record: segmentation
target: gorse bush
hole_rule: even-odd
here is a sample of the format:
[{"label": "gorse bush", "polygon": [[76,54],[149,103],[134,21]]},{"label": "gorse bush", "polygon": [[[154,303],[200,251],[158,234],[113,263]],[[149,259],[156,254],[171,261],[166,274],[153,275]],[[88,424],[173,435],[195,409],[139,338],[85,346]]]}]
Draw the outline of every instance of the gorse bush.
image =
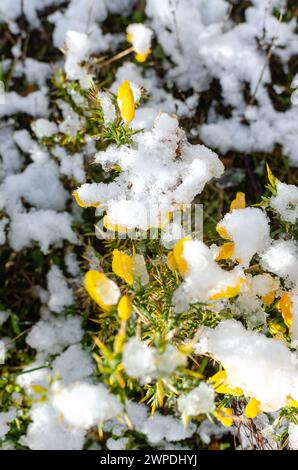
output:
[{"label": "gorse bush", "polygon": [[[282,148],[293,166],[297,165],[297,110],[290,106],[290,84],[283,77],[271,82],[267,66],[274,52],[291,77],[292,42],[297,44],[296,18],[282,16],[277,0],[268,13],[268,28],[258,35],[265,5],[256,0],[242,10],[229,9],[227,0],[215,0],[216,9],[205,2],[160,2],[148,0],[145,12],[143,2],[118,1],[102,2],[87,16],[86,1],[70,1],[64,12],[44,13],[53,26],[53,45],[62,48],[65,61],[49,69],[47,64],[22,58],[14,50],[15,63],[4,62],[2,78],[9,90],[9,82],[23,76],[30,89],[30,73],[35,76],[33,88],[22,94],[7,90],[2,116],[7,118],[0,130],[0,152],[3,162],[0,189],[0,240],[5,279],[1,284],[0,339],[0,448],[45,449],[222,449],[229,448],[278,449],[298,447],[298,189],[294,175],[280,154]],[[26,6],[22,18],[39,29],[38,8]],[[12,12],[8,19],[12,34],[18,34],[18,14]],[[208,96],[218,80],[220,92]],[[237,164],[243,160],[247,178]],[[44,2],[44,8],[56,2]],[[151,22],[143,23],[146,14]],[[120,6],[126,9],[118,16]]]},{"label": "gorse bush", "polygon": [[[95,343],[99,350],[95,356],[102,377],[124,405],[132,390],[137,394],[143,389],[143,402],[151,406],[152,414],[158,409],[169,409],[181,415],[187,433],[189,421],[201,422],[207,415],[211,421],[220,421],[225,427],[231,427],[235,421],[239,426],[262,413],[279,412],[274,420],[268,416],[268,444],[282,439],[282,425],[285,414],[295,423],[295,410],[297,399],[296,357],[291,351],[298,339],[294,320],[297,308],[297,243],[295,239],[293,222],[297,220],[297,187],[279,182],[267,166],[268,176],[267,194],[257,207],[246,207],[245,194],[238,192],[231,204],[230,211],[215,227],[224,242],[208,246],[201,241],[186,237],[177,242],[171,251],[165,249],[160,242],[126,241],[114,240],[104,266],[100,262],[85,274],[85,288],[94,302],[105,312],[100,321],[101,329],[95,337]],[[118,163],[120,172],[111,184],[93,183],[85,184],[76,191],[76,199],[81,206],[95,206],[98,210],[112,213],[111,220],[104,216],[104,226],[131,229],[134,225],[146,229],[139,220],[146,213],[140,201],[145,196],[150,201],[150,190],[159,199],[166,194],[165,187],[171,171],[163,175],[162,194],[158,194],[158,175],[162,174],[163,155],[171,149],[174,136],[174,159],[183,168],[180,185],[174,184],[174,191],[169,194],[171,202],[182,185],[193,196],[203,184],[198,177],[204,174],[204,180],[222,172],[221,164],[215,155],[202,146],[189,146],[186,141],[181,146],[180,133],[176,119],[160,114],[152,131],[136,136],[131,146],[124,148],[113,146],[95,155],[96,164]],[[195,161],[198,172],[197,177],[186,181],[191,163],[183,167],[183,158],[197,151],[199,157]],[[160,131],[162,139],[158,144],[158,169],[153,180],[155,139]],[[108,316],[114,324],[114,333],[105,334],[105,320]],[[149,174],[151,185],[146,195],[146,180]],[[274,223],[277,228],[273,237],[270,226]],[[134,186],[141,189],[139,197],[135,195]],[[180,195],[180,203],[189,202]],[[131,107],[131,98],[128,94],[127,101]],[[165,224],[172,224],[169,216]],[[127,187],[122,187],[123,179]]]}]

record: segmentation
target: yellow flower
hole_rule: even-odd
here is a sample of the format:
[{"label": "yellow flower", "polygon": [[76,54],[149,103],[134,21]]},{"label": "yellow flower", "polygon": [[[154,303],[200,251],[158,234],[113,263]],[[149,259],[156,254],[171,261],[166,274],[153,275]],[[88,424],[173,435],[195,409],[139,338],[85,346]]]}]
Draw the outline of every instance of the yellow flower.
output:
[{"label": "yellow flower", "polygon": [[128,41],[131,45],[133,41],[133,34],[131,33],[127,33],[126,37],[127,39],[127,43]]},{"label": "yellow flower", "polygon": [[221,408],[219,409],[218,409],[213,413],[216,418],[224,425],[222,426],[228,427],[232,426],[233,422],[233,409],[231,408]]},{"label": "yellow flower", "polygon": [[123,351],[124,343],[125,345],[126,333],[125,328],[120,328],[119,332],[118,333],[115,337],[113,351],[114,349],[114,353],[118,354],[122,352]]},{"label": "yellow flower", "polygon": [[124,226],[115,224],[112,224],[109,219],[108,215],[105,215],[103,218],[103,226],[108,230],[109,230],[123,234],[130,233],[128,232],[132,230]]},{"label": "yellow flower", "polygon": [[118,287],[115,282],[106,277],[104,273],[93,270],[89,270],[85,275],[85,279],[84,282],[86,290],[90,296],[104,311],[108,311],[115,305],[116,305],[120,296],[120,291]]},{"label": "yellow flower", "polygon": [[298,401],[294,400],[290,395],[287,398],[287,406],[295,408],[298,408]]},{"label": "yellow flower", "polygon": [[230,212],[231,212],[236,209],[244,209],[246,206],[245,194],[242,192],[237,192],[235,199],[231,202],[230,208]]},{"label": "yellow flower", "polygon": [[134,96],[129,81],[125,80],[118,88],[117,99],[118,105],[120,110],[121,116],[127,127],[133,119],[135,114],[135,105]]},{"label": "yellow flower", "polygon": [[95,208],[100,206],[100,204],[99,202],[95,203],[87,203],[81,200],[81,199],[78,194],[77,190],[76,189],[73,193],[73,195],[77,204],[81,207],[85,208],[90,207],[95,207]]},{"label": "yellow flower", "polygon": [[151,51],[150,49],[148,52],[144,53],[136,53],[135,55],[135,59],[140,63],[141,63],[145,62],[148,56],[150,55]]},{"label": "yellow flower", "polygon": [[239,396],[243,395],[243,390],[239,387],[237,387],[233,388],[228,385],[227,380],[227,374],[225,370],[223,370],[218,372],[208,379],[212,383],[216,393],[225,394],[229,394],[235,396]]},{"label": "yellow flower", "polygon": [[[135,51],[135,59],[140,63],[141,63],[145,62],[147,58],[150,54],[151,53],[151,49],[150,49],[144,53],[142,53]],[[127,33],[126,37],[128,42],[133,45],[134,41],[134,35],[131,33]]]},{"label": "yellow flower", "polygon": [[121,297],[121,298],[118,305],[118,315],[121,320],[128,320],[130,317],[133,311],[131,302],[130,298],[126,295],[125,295]]},{"label": "yellow flower", "polygon": [[261,297],[262,302],[267,305],[271,305],[274,301],[275,297],[275,291],[272,291],[270,292],[265,295]]},{"label": "yellow flower", "polygon": [[132,285],[134,281],[134,261],[132,257],[117,249],[116,248],[113,252],[112,271],[118,276],[130,285]]},{"label": "yellow flower", "polygon": [[219,252],[215,260],[217,261],[229,259],[234,253],[234,243],[232,242],[226,242],[228,243],[224,243],[219,249]]},{"label": "yellow flower", "polygon": [[187,240],[188,241],[192,239],[190,237],[186,237],[178,241],[173,250],[173,256],[178,270],[181,275],[186,275],[188,272],[188,266],[186,261],[183,257],[184,244]]},{"label": "yellow flower", "polygon": [[178,266],[175,260],[174,254],[173,251],[170,251],[167,256],[167,264],[169,268],[170,268],[172,272],[174,272],[178,271]]},{"label": "yellow flower", "polygon": [[33,392],[39,394],[43,394],[47,393],[48,390],[44,387],[41,386],[37,384],[36,385],[32,385],[31,388]]},{"label": "yellow flower", "polygon": [[240,291],[242,285],[245,279],[239,278],[236,284],[231,286],[226,286],[212,294],[212,295],[208,297],[211,300],[217,300],[225,298],[225,299],[232,298],[238,295]]},{"label": "yellow flower", "polygon": [[266,167],[268,179],[270,183],[273,188],[276,188],[276,186],[279,180],[274,176],[268,164],[269,163],[266,163]]},{"label": "yellow flower", "polygon": [[285,327],[284,327],[276,322],[271,321],[271,322],[268,323],[268,327],[270,332],[272,336],[274,336],[278,335],[278,339],[282,334],[283,337],[283,335],[286,331]]},{"label": "yellow flower", "polygon": [[131,285],[136,281],[140,282],[143,286],[149,282],[149,278],[145,262],[144,256],[139,254],[133,254],[133,256],[130,256],[119,250],[115,249],[113,253],[112,269],[114,273],[130,285]]},{"label": "yellow flower", "polygon": [[245,409],[244,414],[247,418],[251,418],[252,419],[256,417],[262,410],[260,408],[260,402],[254,398],[251,398],[248,403]]},{"label": "yellow flower", "polygon": [[217,223],[216,230],[221,237],[227,240],[231,240],[231,237],[225,228],[226,227],[221,226],[220,223],[218,225]]},{"label": "yellow flower", "polygon": [[288,327],[289,328],[291,328],[292,324],[292,317],[293,303],[290,295],[286,292],[281,296],[281,297],[277,305],[278,310],[281,312],[283,318],[285,323]]}]

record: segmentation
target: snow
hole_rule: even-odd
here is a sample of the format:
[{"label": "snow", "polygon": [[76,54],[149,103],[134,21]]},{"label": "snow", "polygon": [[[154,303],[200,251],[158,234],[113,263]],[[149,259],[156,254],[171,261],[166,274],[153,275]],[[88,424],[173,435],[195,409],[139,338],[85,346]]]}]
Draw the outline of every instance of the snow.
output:
[{"label": "snow", "polygon": [[69,177],[72,178],[79,183],[83,183],[85,181],[84,160],[83,155],[79,153],[72,154],[67,154],[64,148],[57,146],[53,148],[53,155],[57,157],[60,163],[59,169],[60,173]]},{"label": "snow", "polygon": [[146,375],[150,375],[154,370],[154,363],[153,350],[136,338],[132,338],[125,344],[124,348],[122,362],[127,374],[133,377],[146,377]]},{"label": "snow", "polygon": [[30,410],[31,422],[28,427],[27,434],[22,439],[23,445],[27,445],[31,450],[82,450],[85,440],[85,432],[81,429],[74,429],[70,427],[63,420],[59,419],[59,413],[48,403],[35,403]]},{"label": "snow", "polygon": [[4,310],[3,310],[1,311],[0,312],[0,326],[2,326],[6,321],[9,317],[9,312],[8,312]]},{"label": "snow", "polygon": [[276,196],[272,197],[270,203],[273,209],[275,209],[284,221],[292,223],[296,222],[298,218],[298,187],[293,185],[288,185],[279,181],[277,184],[277,191]]},{"label": "snow", "polygon": [[223,320],[214,330],[206,328],[197,347],[197,352],[211,354],[216,360],[220,362],[226,371],[229,386],[242,388],[245,396],[256,398],[260,402],[260,406],[263,411],[275,411],[286,405],[288,397],[298,398],[298,365],[296,355],[290,352],[285,344],[274,339],[269,338],[258,332],[245,330],[241,323],[235,320]]},{"label": "snow", "polygon": [[295,450],[297,450],[298,448],[298,425],[294,424],[295,423],[290,423],[288,430],[289,436],[289,445],[290,449]]},{"label": "snow", "polygon": [[129,40],[132,44],[133,50],[138,54],[147,54],[151,47],[151,43],[153,32],[151,29],[140,23],[133,23],[128,26],[126,30]]},{"label": "snow", "polygon": [[[262,253],[270,244],[270,232],[269,221],[265,213],[261,209],[250,207],[243,209],[237,209],[225,215],[223,219],[219,222],[218,227],[225,229],[230,238],[234,243],[234,251],[233,258],[238,260],[239,263],[247,267],[252,257],[257,253]],[[249,232],[249,237],[246,236]]]},{"label": "snow", "polygon": [[0,117],[9,116],[18,113],[24,113],[29,115],[33,117],[46,117],[48,114],[48,101],[47,88],[43,87],[41,90],[35,91],[31,93],[26,96],[22,96],[15,92],[7,92],[5,95],[5,103],[0,106]]},{"label": "snow", "polygon": [[173,345],[167,345],[167,346],[164,352],[158,352],[154,347],[149,347],[143,342],[135,337],[131,337],[126,343],[124,347],[122,362],[127,374],[132,377],[139,378],[144,382],[149,381],[151,378],[159,376],[167,376],[174,372],[177,367],[185,365],[185,358]]},{"label": "snow", "polygon": [[17,414],[15,409],[11,408],[8,412],[0,412],[0,438],[4,437],[9,430],[10,428],[9,424],[15,419]]},{"label": "snow", "polygon": [[64,66],[67,78],[71,80],[78,80],[83,88],[89,88],[90,84],[91,76],[86,73],[85,68],[80,64],[83,62],[87,62],[89,55],[90,43],[87,35],[76,31],[67,31],[66,34],[65,43],[66,53],[65,66]]},{"label": "snow", "polygon": [[31,205],[39,209],[51,210],[63,210],[67,196],[67,193],[59,179],[59,167],[51,160],[44,162],[35,162],[28,165],[24,171],[17,174],[7,176],[0,186],[0,207],[7,210],[11,214],[17,213],[18,211],[23,212],[22,201],[24,200]]},{"label": "snow", "polygon": [[51,65],[47,63],[35,60],[35,59],[27,57],[23,63],[24,68],[23,72],[26,78],[29,83],[35,83],[41,88],[45,86],[47,81],[52,75],[53,71]]},{"label": "snow", "polygon": [[[183,0],[174,3],[170,0],[165,0],[161,6],[159,0],[148,0],[146,10],[159,42],[175,64],[168,63],[167,78],[183,89],[193,88],[197,91],[207,90],[213,77],[219,79],[225,104],[232,105],[232,114],[230,118],[224,118],[218,114],[214,115],[214,109],[211,108],[207,122],[200,126],[200,136],[205,144],[219,149],[223,154],[231,150],[250,153],[260,151],[271,152],[276,144],[283,145],[285,153],[289,155],[291,163],[297,167],[298,157],[297,150],[294,143],[297,138],[297,113],[293,106],[282,114],[274,109],[265,86],[271,80],[270,72],[266,64],[266,48],[260,48],[257,41],[267,45],[274,41],[274,51],[285,64],[297,46],[297,38],[295,34],[296,22],[294,18],[288,23],[279,21],[273,14],[274,2],[267,6],[267,2],[255,3],[245,10],[245,22],[235,23],[228,19],[230,3],[224,0],[213,2],[191,0]],[[243,95],[243,84],[248,82],[251,95],[256,91],[256,102],[250,107],[257,116],[257,122],[253,119],[249,119],[247,124],[243,124],[243,117],[247,115],[248,107]]]},{"label": "snow", "polygon": [[52,210],[32,210],[25,213],[16,213],[12,214],[11,219],[9,235],[9,239],[11,246],[14,250],[18,251],[26,247],[30,246],[32,242],[38,242],[43,253],[47,253],[51,245],[55,244],[61,246],[61,241],[66,240],[73,244],[77,243],[77,238],[71,227],[71,216],[67,213],[58,213]]},{"label": "snow", "polygon": [[134,428],[139,432],[144,433],[151,444],[156,444],[165,439],[169,442],[184,440],[190,437],[194,434],[196,427],[192,422],[186,427],[184,427],[180,419],[172,416],[165,416],[157,412],[151,417],[144,405],[133,402],[128,402],[126,407],[129,418]]},{"label": "snow", "polygon": [[192,436],[194,432],[194,428],[190,426],[185,429],[181,421],[171,416],[164,416],[158,413],[156,413],[154,417],[149,417],[143,424],[142,431],[146,436],[150,443],[155,444],[159,443],[164,439],[170,442],[180,441],[188,438]]},{"label": "snow", "polygon": [[213,412],[215,409],[215,405],[214,401],[215,397],[215,393],[212,387],[203,382],[200,385],[187,394],[179,397],[178,402],[178,409],[181,414],[188,416],[196,416],[200,414],[205,413]]},{"label": "snow", "polygon": [[[0,245],[12,249],[5,268],[19,258],[41,254],[44,266],[40,281],[29,290],[42,305],[36,322],[20,317],[20,325],[30,330],[22,337],[32,358],[17,375],[16,383],[23,391],[10,396],[17,406],[24,406],[30,418],[28,428],[18,442],[34,450],[82,450],[87,440],[87,431],[100,424],[110,437],[102,444],[113,451],[132,447],[128,421],[148,446],[161,449],[184,449],[180,442],[197,434],[206,446],[231,431],[202,417],[184,428],[181,418],[213,413],[217,396],[207,380],[174,393],[166,414],[156,411],[152,417],[149,406],[126,400],[122,403],[108,389],[92,360],[93,349],[87,347],[88,326],[81,326],[86,312],[77,310],[75,291],[81,292],[84,270],[77,227],[85,225],[84,211],[75,205],[71,193],[76,187],[79,198],[87,204],[97,204],[94,217],[103,217],[105,226],[121,225],[128,229],[163,228],[162,243],[169,249],[175,244],[168,215],[180,204],[191,204],[213,178],[221,178],[224,168],[219,158],[232,151],[261,159],[255,170],[257,175],[263,160],[262,152],[271,153],[278,145],[289,166],[298,166],[298,118],[291,61],[298,49],[297,19],[278,18],[274,8],[287,7],[283,0],[252,0],[245,10],[243,20],[234,21],[229,0],[146,0],[143,24],[135,13],[136,0],[8,0],[0,0],[0,23],[11,50],[1,62],[6,86],[0,105]],[[224,262],[216,262],[219,246],[208,246],[197,239],[184,241],[180,261],[186,268],[170,274],[178,281],[173,288],[171,316],[198,308],[207,321],[214,315],[218,326],[198,330],[194,355],[206,355],[226,369],[229,386],[242,388],[244,397],[258,399],[263,412],[253,421],[258,430],[276,448],[276,411],[289,404],[289,399],[298,400],[297,348],[298,340],[298,248],[295,229],[298,216],[298,187],[278,180],[275,194],[261,206],[234,210],[223,217],[219,224],[234,244],[233,255]],[[144,333],[142,322],[134,323],[141,312],[136,309],[128,323],[120,371],[143,387],[162,378],[163,387],[171,391],[186,364],[186,353],[180,352],[175,329],[168,330],[166,344],[157,346]],[[136,104],[131,130],[146,130],[133,136],[131,145],[105,147],[104,142],[84,133],[89,119],[87,92],[93,80],[101,81],[101,62],[131,46],[133,52],[114,62],[111,71],[98,94],[106,131],[115,124],[116,110],[113,97],[122,81],[129,80]],[[5,301],[0,316],[0,364],[12,350],[13,338],[8,337],[14,315],[19,315],[18,307],[9,309]],[[269,337],[272,318],[282,327],[282,315],[276,310],[277,302],[285,292],[290,296],[292,326],[284,333]],[[18,445],[4,438],[18,414],[17,408],[11,407],[0,411],[0,447],[8,450]],[[146,294],[150,280],[141,246],[139,254],[133,253],[134,275]],[[41,58],[26,40],[27,31],[34,36],[47,34],[50,24],[52,45]],[[70,101],[53,95],[51,81],[54,71],[64,67],[66,79],[63,89],[69,93]],[[97,255],[83,237],[84,258],[92,269],[101,270],[110,260]],[[290,98],[288,85],[277,83],[267,56],[270,46],[281,71],[292,82],[293,94]],[[284,418],[280,426],[289,433],[289,448],[298,449],[298,426]],[[126,31],[107,32],[110,20],[120,12],[125,18]],[[114,305],[126,291],[122,282],[117,288],[110,271],[107,275],[114,288]],[[201,98],[205,106],[204,93],[212,99],[205,116],[201,116]],[[158,269],[166,262],[165,254],[149,262]],[[228,176],[226,186],[219,181],[215,188],[224,190],[234,184]],[[240,429],[243,445],[249,448],[249,437]],[[275,95],[286,110],[277,110]],[[268,208],[274,219],[274,226],[266,215]],[[50,256],[54,248],[59,250],[58,258]],[[29,31],[23,30],[22,12]],[[97,286],[105,301],[106,291]],[[272,293],[272,303],[263,299]],[[89,176],[89,168],[95,176],[93,182]],[[38,386],[44,390],[45,396],[40,396]],[[280,219],[284,224],[274,230]]]},{"label": "snow", "polygon": [[87,429],[93,426],[99,425],[103,421],[110,419],[120,414],[122,408],[116,397],[110,394],[103,384],[94,385],[88,383],[80,382],[69,386],[54,390],[51,401],[54,408],[64,417],[67,422],[76,428],[83,429]]},{"label": "snow", "polygon": [[263,268],[270,272],[275,274],[289,282],[293,284],[298,284],[298,266],[297,262],[298,256],[298,247],[297,243],[293,240],[275,240],[272,244],[261,256],[261,261]]},{"label": "snow", "polygon": [[243,271],[239,266],[230,271],[223,270],[214,260],[212,250],[202,242],[197,240],[186,240],[183,244],[183,259],[186,261],[188,269],[183,282],[174,293],[173,301],[176,306],[176,311],[183,311],[189,303],[201,302],[205,302],[211,299],[215,295],[229,287],[235,287],[241,284],[241,281],[244,277]]},{"label": "snow", "polygon": [[217,439],[221,439],[221,438],[225,433],[229,433],[229,429],[221,425],[216,425],[218,424],[213,423],[207,419],[201,422],[198,429],[198,433],[202,441],[206,444],[210,444],[212,436],[216,437]]},{"label": "snow", "polygon": [[51,317],[39,320],[33,327],[27,336],[26,339],[27,344],[38,351],[42,352],[46,352],[50,354],[55,354],[61,352],[65,347],[81,341],[83,335],[83,331],[81,327],[81,320],[79,317],[71,316],[60,318]]},{"label": "snow", "polygon": [[113,122],[115,120],[116,116],[116,111],[111,99],[111,98],[107,92],[100,91],[98,95],[98,99],[100,100],[100,104],[102,108],[105,125],[107,126]]},{"label": "snow", "polygon": [[127,79],[130,81],[136,103],[139,99],[141,86],[145,88],[147,93],[150,94],[150,101],[142,103],[142,106],[136,109],[135,117],[131,125],[133,129],[151,129],[158,114],[162,111],[171,114],[190,117],[194,114],[198,99],[196,94],[187,98],[183,101],[175,97],[164,89],[160,78],[153,69],[148,68],[142,73],[137,65],[131,62],[126,62],[119,67],[116,73],[116,78],[110,90],[115,93],[122,82]]},{"label": "snow", "polygon": [[48,273],[47,277],[49,296],[48,306],[51,311],[61,313],[65,307],[71,306],[74,302],[72,291],[68,286],[67,282],[62,273],[60,269],[56,266],[52,266]]},{"label": "snow", "polygon": [[75,344],[68,347],[61,355],[56,358],[52,364],[52,373],[54,377],[58,373],[60,377],[63,381],[65,383],[69,383],[78,381],[83,380],[92,375],[93,366],[89,351],[84,351],[79,344]]},{"label": "snow", "polygon": [[6,235],[5,228],[7,225],[9,221],[9,219],[5,217],[2,217],[0,221],[0,245],[6,244],[5,243],[6,239]]},{"label": "snow", "polygon": [[5,341],[1,340],[0,341],[0,364],[4,364],[6,355],[7,347]]},{"label": "snow", "polygon": [[[97,52],[102,51],[108,48],[113,40],[113,36],[110,34],[103,34],[100,26],[107,16],[106,0],[100,2],[96,2],[93,0],[71,0],[64,11],[58,10],[48,17],[48,20],[54,25],[53,42],[55,47],[62,47],[65,41],[67,31],[73,31],[77,34],[77,38],[81,34],[88,36],[91,52]],[[77,45],[76,38],[75,41]]]},{"label": "snow", "polygon": [[69,250],[65,256],[65,263],[67,271],[70,275],[74,276],[74,277],[78,275],[80,271],[80,267],[79,266],[78,261],[74,252],[70,251]]},{"label": "snow", "polygon": [[46,119],[40,118],[32,123],[31,125],[32,129],[38,138],[49,137],[57,133],[58,129],[57,125],[53,122],[50,122],[50,121]]},{"label": "snow", "polygon": [[[24,0],[23,5],[23,10],[26,17],[29,22],[35,27],[39,26],[38,12],[49,6],[54,5],[58,5],[64,2],[62,0]],[[0,15],[0,22],[4,21],[5,22],[15,20],[21,15],[22,9],[22,0],[16,0],[13,4],[8,0],[2,0],[1,4]]]},{"label": "snow", "polygon": [[[77,189],[78,196],[84,203],[98,203],[102,205],[107,205],[107,216],[110,223],[128,228],[138,228],[145,230],[151,227],[157,227],[162,223],[167,213],[172,210],[174,203],[190,203],[194,197],[202,191],[206,183],[214,177],[219,177],[223,171],[223,166],[216,154],[201,145],[192,145],[187,142],[184,132],[179,128],[177,119],[162,113],[156,120],[152,130],[135,136],[133,147],[122,146],[118,148],[113,144],[104,152],[98,152],[95,157],[95,163],[100,164],[105,168],[113,164],[119,165],[123,171],[111,184],[101,183],[87,183]],[[180,158],[175,154],[179,148]]]},{"label": "snow", "polygon": [[13,128],[4,125],[0,130],[0,163],[1,161],[0,170],[0,182],[4,179],[6,175],[12,174],[17,172],[21,169],[22,161],[23,160],[18,149],[15,144],[13,140]]},{"label": "snow", "polygon": [[266,326],[267,316],[264,308],[263,297],[274,292],[275,296],[279,291],[280,285],[278,278],[274,278],[268,273],[253,276],[247,275],[245,281],[241,287],[239,295],[231,307],[231,312],[244,318],[248,329],[253,329],[259,326]]},{"label": "snow", "polygon": [[83,123],[77,113],[73,110],[69,104],[61,100],[57,100],[57,104],[61,110],[64,119],[60,123],[58,127],[60,132],[68,135],[72,137],[76,136],[77,132],[83,127]]},{"label": "snow", "polygon": [[121,438],[117,439],[109,438],[106,443],[108,449],[113,450],[125,450],[128,443],[129,443],[129,439],[127,438]]}]

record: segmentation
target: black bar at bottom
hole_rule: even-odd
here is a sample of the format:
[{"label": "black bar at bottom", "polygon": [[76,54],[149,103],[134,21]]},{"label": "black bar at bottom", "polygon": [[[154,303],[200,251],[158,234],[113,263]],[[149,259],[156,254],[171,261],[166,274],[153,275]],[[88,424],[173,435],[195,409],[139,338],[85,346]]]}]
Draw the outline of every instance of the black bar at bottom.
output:
[{"label": "black bar at bottom", "polygon": [[60,464],[82,466],[82,470],[88,467],[86,465],[96,465],[97,470],[101,467],[117,467],[133,469],[145,466],[152,467],[163,465],[169,465],[172,467],[180,467],[196,468],[201,470],[208,469],[210,464],[214,464],[220,470],[226,465],[229,470],[236,468],[239,470],[239,464],[254,465],[259,464],[264,465],[271,470],[275,465],[283,465],[284,467],[290,463],[290,458],[297,466],[297,453],[294,451],[228,451],[165,451],[151,450],[117,451],[102,450],[90,451],[29,451],[10,450],[0,452],[1,469],[6,464],[8,469],[21,463],[22,467],[29,465],[31,469],[36,465],[39,470],[46,465],[55,465]]}]

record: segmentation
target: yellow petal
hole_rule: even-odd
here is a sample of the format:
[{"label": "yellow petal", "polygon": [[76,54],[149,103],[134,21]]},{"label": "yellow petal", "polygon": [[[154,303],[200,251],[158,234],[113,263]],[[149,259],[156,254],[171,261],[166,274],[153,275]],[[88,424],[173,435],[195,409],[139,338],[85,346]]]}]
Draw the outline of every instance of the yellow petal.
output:
[{"label": "yellow petal", "polygon": [[267,305],[271,305],[274,301],[275,297],[275,291],[272,291],[267,294],[261,297],[262,302]]},{"label": "yellow petal", "polygon": [[164,402],[164,394],[163,383],[161,379],[160,379],[157,381],[156,390],[158,402],[159,407],[162,407]]},{"label": "yellow petal", "polygon": [[133,42],[133,35],[131,33],[127,33],[126,38],[128,43],[129,42],[131,45]]},{"label": "yellow petal", "polygon": [[260,402],[254,398],[251,398],[248,403],[245,409],[244,413],[247,418],[251,418],[252,419],[256,417],[262,410],[260,408]]},{"label": "yellow petal", "polygon": [[268,325],[269,330],[271,334],[271,335],[275,336],[276,335],[284,334],[286,331],[285,327],[284,327],[276,322],[271,321]]},{"label": "yellow petal", "polygon": [[228,427],[232,426],[233,422],[233,409],[231,408],[220,408],[214,412],[214,416],[224,425],[222,426]]},{"label": "yellow petal", "polygon": [[225,370],[223,370],[218,372],[211,377],[210,376],[209,380],[213,385],[215,392],[221,394],[227,394],[235,396],[239,396],[243,395],[243,390],[239,387],[230,387],[227,382],[227,374]]},{"label": "yellow petal", "polygon": [[231,212],[236,209],[243,209],[246,207],[246,203],[245,194],[242,192],[237,192],[235,199],[231,202],[230,208],[230,212]]},{"label": "yellow petal", "polygon": [[126,282],[131,285],[133,284],[134,280],[133,271],[134,273],[134,264],[133,257],[132,257],[117,249],[113,250],[113,254],[112,269],[114,273]]},{"label": "yellow petal", "polygon": [[135,114],[135,107],[134,96],[129,81],[125,80],[118,88],[117,99],[118,104],[123,121],[128,125],[133,119]]},{"label": "yellow petal", "polygon": [[209,378],[209,381],[212,383],[217,384],[221,382],[223,382],[227,380],[227,374],[225,370],[220,370],[222,371],[219,371]]},{"label": "yellow petal", "polygon": [[298,408],[298,401],[294,400],[290,395],[287,398],[287,406],[295,408]]},{"label": "yellow petal", "polygon": [[215,389],[216,393],[222,394],[226,394],[234,396],[239,396],[243,395],[243,390],[239,387],[235,387],[235,388],[222,384],[224,385],[220,385]]},{"label": "yellow petal", "polygon": [[229,234],[226,229],[222,225],[218,224],[217,223],[216,230],[221,237],[227,240],[231,240],[231,238]]},{"label": "yellow petal", "polygon": [[217,300],[225,298],[225,299],[232,298],[238,295],[240,291],[242,285],[244,281],[244,279],[240,278],[238,282],[233,286],[226,286],[216,292],[207,298],[211,300]]},{"label": "yellow petal", "polygon": [[183,257],[184,243],[189,240],[191,240],[190,237],[186,237],[178,241],[174,248],[173,253],[176,265],[177,265],[179,273],[182,275],[186,275],[188,271],[188,267],[187,263]]},{"label": "yellow petal", "polygon": [[131,302],[130,298],[126,295],[125,295],[121,297],[121,298],[118,305],[118,315],[121,320],[128,320],[130,317],[133,311]]},{"label": "yellow petal", "polygon": [[95,203],[87,203],[82,201],[79,196],[77,191],[75,191],[72,193],[75,199],[75,200],[79,206],[84,208],[91,207],[99,207],[100,205],[100,203],[99,202]]},{"label": "yellow petal", "polygon": [[222,260],[226,260],[232,257],[234,253],[234,243],[232,242],[228,242],[226,243],[225,243],[220,247],[219,252],[215,260],[218,261]]},{"label": "yellow petal", "polygon": [[175,260],[174,254],[173,251],[170,251],[167,256],[167,264],[169,268],[170,268],[172,272],[174,272],[178,271],[178,266]]},{"label": "yellow petal", "polygon": [[120,296],[120,292],[118,287],[115,282],[107,278],[104,273],[93,270],[89,270],[85,275],[85,279],[84,282],[86,290],[92,299],[105,311],[109,311],[113,305],[117,304],[118,300]]},{"label": "yellow petal", "polygon": [[277,305],[278,310],[281,312],[283,318],[285,323],[288,327],[289,328],[291,328],[292,324],[292,316],[293,304],[292,300],[290,296],[286,291],[281,297]]},{"label": "yellow petal", "polygon": [[114,345],[113,349],[116,354],[122,353],[125,342],[126,337],[126,333],[125,329],[120,329],[120,330],[116,336],[115,335]]},{"label": "yellow petal", "polygon": [[266,162],[266,167],[268,179],[272,187],[275,188],[278,181],[278,180],[273,174],[268,164]]},{"label": "yellow petal", "polygon": [[123,234],[128,233],[132,230],[126,227],[121,225],[113,224],[110,221],[108,215],[105,215],[103,218],[103,226],[108,230],[109,230]]},{"label": "yellow petal", "polygon": [[47,393],[48,390],[45,388],[37,384],[36,385],[32,385],[31,388],[34,393],[42,394]]},{"label": "yellow petal", "polygon": [[135,54],[135,58],[137,62],[141,63],[145,62],[147,58],[151,52],[150,49],[148,52],[144,53],[137,53]]}]

